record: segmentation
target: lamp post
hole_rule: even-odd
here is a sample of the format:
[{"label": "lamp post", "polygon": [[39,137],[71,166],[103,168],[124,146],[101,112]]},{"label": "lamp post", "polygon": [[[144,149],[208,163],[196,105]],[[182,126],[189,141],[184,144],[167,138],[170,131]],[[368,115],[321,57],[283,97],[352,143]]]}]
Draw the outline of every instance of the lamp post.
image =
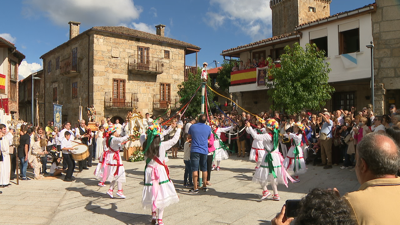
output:
[{"label": "lamp post", "polygon": [[31,99],[32,97],[31,102],[31,114],[32,112],[31,119],[33,126],[35,122],[34,119],[34,80],[39,80],[42,78],[36,77],[34,76],[38,74],[36,73],[38,72],[32,74],[32,94]]},{"label": "lamp post", "polygon": [[371,49],[371,87],[372,103],[372,111],[375,112],[374,105],[375,107],[374,96],[374,64],[373,59],[374,45],[372,41],[369,43],[371,44],[366,46],[366,47]]}]

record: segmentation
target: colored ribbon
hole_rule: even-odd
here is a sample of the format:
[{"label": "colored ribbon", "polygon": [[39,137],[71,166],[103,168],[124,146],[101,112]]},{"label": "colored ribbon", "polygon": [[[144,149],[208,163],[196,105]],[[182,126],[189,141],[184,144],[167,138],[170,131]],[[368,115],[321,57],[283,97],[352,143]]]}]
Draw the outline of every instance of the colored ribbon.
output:
[{"label": "colored ribbon", "polygon": [[234,152],[230,150],[222,141],[219,137],[214,131],[215,130],[211,129],[212,133],[213,133],[215,138],[219,141],[220,145],[220,148],[225,149],[223,150],[229,151],[233,153]]},{"label": "colored ribbon", "polygon": [[268,166],[269,174],[273,174],[273,177],[276,178],[277,178],[277,176],[274,170],[273,162],[273,158],[271,152],[271,151],[266,150],[267,154],[265,158],[265,162],[266,162]]},{"label": "colored ribbon", "polygon": [[273,142],[274,146],[273,149],[277,149],[279,145],[279,131],[278,129],[274,129],[273,132]]},{"label": "colored ribbon", "polygon": [[150,166],[148,167],[152,168],[151,181],[152,179],[152,188],[153,200],[152,209],[153,213],[157,209],[156,202],[158,195],[160,187],[159,180],[160,176],[159,172],[157,168],[157,166]]},{"label": "colored ribbon", "polygon": [[120,163],[120,159],[119,150],[115,150],[110,147],[110,151],[111,149],[114,153],[113,159],[116,160],[117,160],[117,168],[114,174],[114,176],[117,176],[119,173],[119,169],[121,165]]},{"label": "colored ribbon", "polygon": [[[294,158],[294,169],[295,173],[297,169],[296,168],[296,161],[298,162],[299,168],[300,169],[301,169],[301,165],[299,157],[300,152],[299,147],[300,143],[299,145],[296,145],[294,151],[293,150]],[[295,142],[294,139],[293,141]]]}]

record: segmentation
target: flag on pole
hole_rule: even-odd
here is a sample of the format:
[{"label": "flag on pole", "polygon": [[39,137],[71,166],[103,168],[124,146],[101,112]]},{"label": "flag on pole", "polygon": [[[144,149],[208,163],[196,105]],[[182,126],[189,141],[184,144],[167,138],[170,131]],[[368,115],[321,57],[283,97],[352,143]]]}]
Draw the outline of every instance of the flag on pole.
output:
[{"label": "flag on pole", "polygon": [[0,92],[1,94],[5,94],[6,86],[6,75],[2,74],[0,74]]},{"label": "flag on pole", "polygon": [[53,113],[54,111],[54,126],[58,127],[59,129],[60,130],[61,130],[62,122],[62,105],[54,104],[53,103],[54,108]]}]

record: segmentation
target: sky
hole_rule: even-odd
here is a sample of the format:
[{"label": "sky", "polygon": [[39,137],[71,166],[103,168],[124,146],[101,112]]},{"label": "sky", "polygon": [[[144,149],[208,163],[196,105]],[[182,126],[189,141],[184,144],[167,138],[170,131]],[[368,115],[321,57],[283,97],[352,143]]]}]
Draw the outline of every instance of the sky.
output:
[{"label": "sky", "polygon": [[[15,0],[11,1],[1,0],[3,9],[0,15],[0,36],[15,44],[18,50],[26,56],[19,69],[20,79],[42,68],[42,62],[40,56],[59,45],[67,41],[69,37],[69,21],[76,21],[81,22],[80,33],[94,26],[124,26],[156,34],[154,25],[161,24],[166,25],[166,36],[193,44],[201,47],[198,57],[198,63],[208,62],[209,67],[215,67],[214,59],[221,64],[224,58],[220,55],[223,50],[246,44],[263,39],[272,37],[271,12],[269,5],[269,0],[166,0]],[[371,0],[332,0],[331,7],[331,14],[355,9],[374,2]],[[195,54],[186,56],[186,63],[190,66],[195,66]]]}]

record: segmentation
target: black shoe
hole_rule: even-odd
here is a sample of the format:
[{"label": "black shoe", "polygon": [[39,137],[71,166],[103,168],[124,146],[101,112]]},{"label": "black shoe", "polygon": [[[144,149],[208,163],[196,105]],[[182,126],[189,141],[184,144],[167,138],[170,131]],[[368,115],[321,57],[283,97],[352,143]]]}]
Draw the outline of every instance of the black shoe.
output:
[{"label": "black shoe", "polygon": [[323,164],[321,163],[316,166],[326,166],[326,164]]},{"label": "black shoe", "polygon": [[65,178],[64,181],[67,182],[72,182],[73,181],[72,178]]},{"label": "black shoe", "polygon": [[86,168],[82,168],[85,170],[89,170],[89,168],[85,167]]},{"label": "black shoe", "polygon": [[205,192],[209,191],[208,190],[208,188],[206,187],[202,187],[202,190]]},{"label": "black shoe", "polygon": [[82,172],[83,169],[79,169],[79,172]]},{"label": "black shoe", "polygon": [[190,188],[189,193],[196,194],[200,193],[199,192],[199,189],[193,190],[195,189],[191,189]]},{"label": "black shoe", "polygon": [[322,168],[324,169],[331,169],[333,167],[331,165],[327,165]]}]

